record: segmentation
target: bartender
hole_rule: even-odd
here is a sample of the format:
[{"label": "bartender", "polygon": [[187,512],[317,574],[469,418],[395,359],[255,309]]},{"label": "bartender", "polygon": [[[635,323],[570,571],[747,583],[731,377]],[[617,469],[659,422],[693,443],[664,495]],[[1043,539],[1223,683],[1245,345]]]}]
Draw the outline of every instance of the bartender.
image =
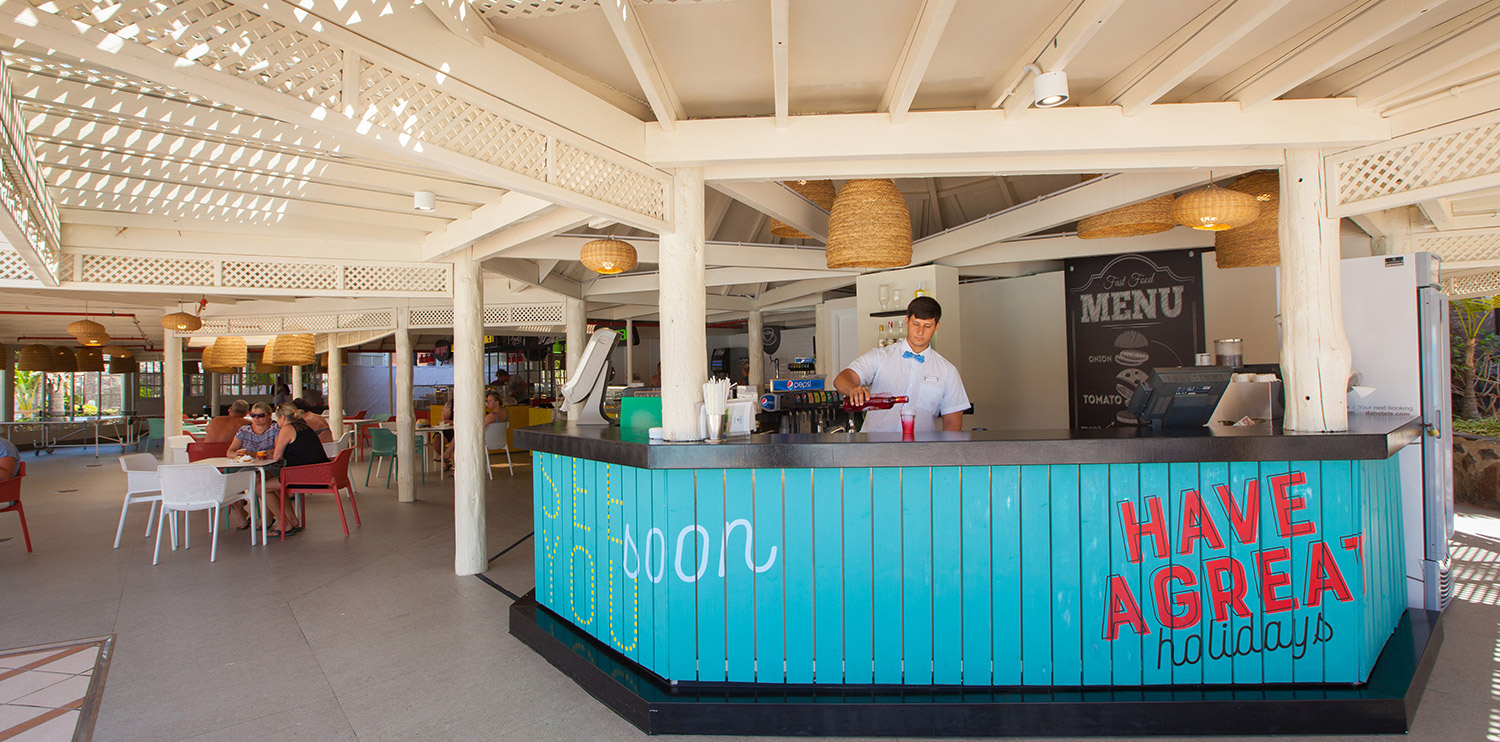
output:
[{"label": "bartender", "polygon": [[969,408],[970,404],[957,368],[929,346],[939,326],[942,311],[940,305],[933,297],[914,298],[908,305],[906,316],[907,337],[897,343],[872,349],[859,357],[833,380],[835,389],[855,405],[863,404],[873,394],[908,397],[909,403],[888,409],[866,411],[862,432],[901,432],[901,412],[915,413],[915,431],[957,431],[961,429],[963,412]]}]

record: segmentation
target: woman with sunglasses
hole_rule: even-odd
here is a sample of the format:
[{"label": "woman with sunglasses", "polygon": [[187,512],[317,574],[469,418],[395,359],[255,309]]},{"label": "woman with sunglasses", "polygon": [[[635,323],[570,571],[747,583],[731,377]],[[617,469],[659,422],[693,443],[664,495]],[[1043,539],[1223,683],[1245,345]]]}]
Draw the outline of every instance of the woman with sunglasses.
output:
[{"label": "woman with sunglasses", "polygon": [[[226,456],[233,457],[243,454],[255,455],[260,458],[269,458],[275,447],[279,426],[271,419],[272,409],[267,403],[259,402],[251,406],[249,416],[250,423],[241,427],[227,448]],[[243,529],[249,527],[249,518],[243,500],[233,506],[239,519],[238,528]],[[268,470],[267,477],[272,474]]]},{"label": "woman with sunglasses", "polygon": [[[285,466],[299,466],[329,462],[319,437],[319,433],[304,421],[302,412],[288,402],[277,407],[275,414],[277,432],[271,456],[276,462],[268,466],[266,488],[268,496],[280,492],[279,471]],[[296,507],[287,507],[283,510],[281,500],[267,500],[267,505],[277,508],[275,515],[277,528],[272,530],[269,535],[280,536],[283,529],[288,536],[300,532],[302,528],[296,517]]]}]

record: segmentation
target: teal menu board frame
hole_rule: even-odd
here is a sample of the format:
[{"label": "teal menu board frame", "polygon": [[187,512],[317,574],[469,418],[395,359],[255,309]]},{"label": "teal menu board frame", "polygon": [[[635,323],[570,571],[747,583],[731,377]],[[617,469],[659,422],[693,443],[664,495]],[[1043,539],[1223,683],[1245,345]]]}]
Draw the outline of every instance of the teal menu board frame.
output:
[{"label": "teal menu board frame", "polygon": [[671,682],[762,684],[1075,687],[1364,682],[1406,607],[1397,459],[1364,460],[841,468],[676,469],[662,472],[539,451],[535,458],[536,596],[540,604],[632,662]]}]

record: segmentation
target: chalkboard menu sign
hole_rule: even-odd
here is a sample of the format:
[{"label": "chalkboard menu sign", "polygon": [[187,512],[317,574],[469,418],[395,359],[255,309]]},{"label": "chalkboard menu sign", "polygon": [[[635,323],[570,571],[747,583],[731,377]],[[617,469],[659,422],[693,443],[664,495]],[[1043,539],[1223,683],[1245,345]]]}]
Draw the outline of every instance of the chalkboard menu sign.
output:
[{"label": "chalkboard menu sign", "polygon": [[1195,354],[1205,350],[1201,251],[1194,249],[1066,260],[1065,295],[1067,303],[1068,355],[1071,427],[1084,429],[1136,425],[1136,419],[1126,410],[1135,388],[1148,377],[1152,367],[1193,366]]}]

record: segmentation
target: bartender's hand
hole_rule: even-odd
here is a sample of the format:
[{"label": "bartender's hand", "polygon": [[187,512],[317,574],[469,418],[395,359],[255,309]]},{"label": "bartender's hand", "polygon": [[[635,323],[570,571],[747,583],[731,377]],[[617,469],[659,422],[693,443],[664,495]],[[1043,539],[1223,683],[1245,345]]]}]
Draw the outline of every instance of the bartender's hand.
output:
[{"label": "bartender's hand", "polygon": [[845,395],[853,406],[863,405],[870,397],[870,391],[866,386],[860,385],[854,387]]}]

